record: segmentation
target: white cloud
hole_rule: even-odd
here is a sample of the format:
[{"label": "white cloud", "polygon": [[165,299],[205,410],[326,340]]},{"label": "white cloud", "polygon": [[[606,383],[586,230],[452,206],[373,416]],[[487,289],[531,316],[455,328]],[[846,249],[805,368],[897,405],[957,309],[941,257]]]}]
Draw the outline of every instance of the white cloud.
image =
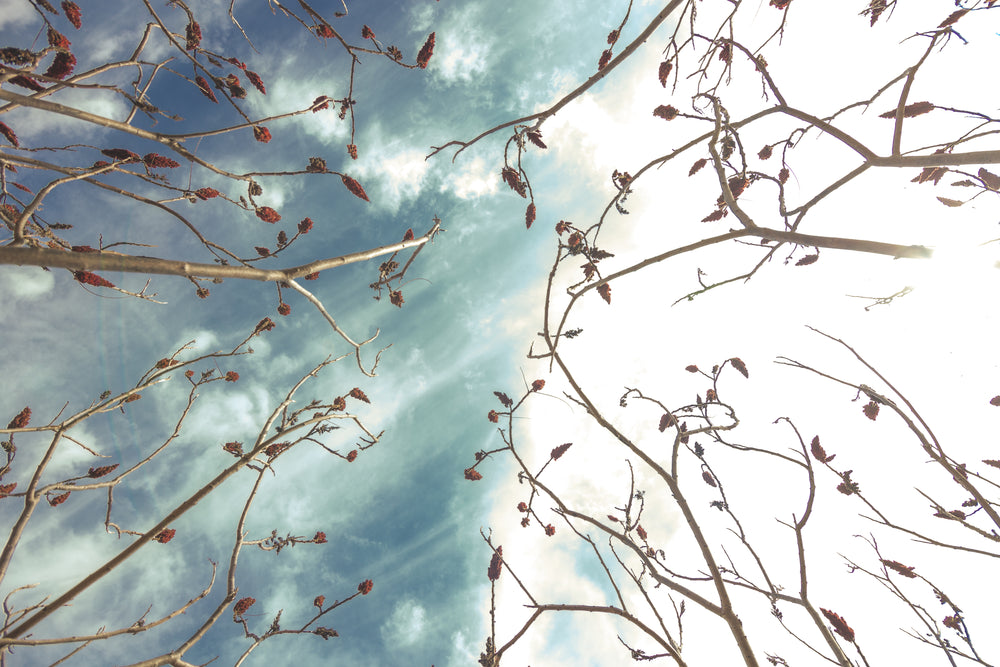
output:
[{"label": "white cloud", "polygon": [[435,66],[433,71],[449,82],[464,81],[471,81],[478,75],[483,74],[486,70],[486,65],[489,49],[485,44],[473,42],[454,46],[450,48],[444,47],[444,55],[434,61]]},{"label": "white cloud", "polygon": [[523,79],[517,88],[517,93],[520,109],[538,99],[539,90],[550,91],[549,99],[542,103],[535,103],[534,113],[550,106],[570,92],[580,84],[579,74],[566,69],[555,69],[550,71],[544,70],[530,73],[528,78]]},{"label": "white cloud", "polygon": [[[427,11],[414,12],[416,23],[426,29],[428,25],[433,25],[436,33],[435,50],[429,69],[434,75],[447,83],[468,82],[485,73],[492,51],[493,38],[482,31],[484,11],[493,11],[482,4],[469,3],[449,13],[443,21],[429,20]],[[420,44],[415,45],[418,50],[423,42],[421,37]]]},{"label": "white cloud", "polygon": [[383,638],[387,645],[402,647],[414,644],[420,641],[426,625],[426,611],[421,605],[411,599],[405,599],[397,602],[390,616],[382,625],[380,631]]},{"label": "white cloud", "polygon": [[519,342],[533,340],[537,330],[541,309],[538,290],[534,286],[499,299],[499,303],[489,310],[487,314],[479,319],[466,321],[466,325],[473,336],[496,336],[501,333],[506,339]]},{"label": "white cloud", "polygon": [[[334,99],[346,97],[346,75],[338,69],[321,77],[307,74],[316,71],[309,58],[316,58],[315,52],[310,51],[287,58],[278,69],[271,69],[264,80],[268,95],[262,95],[250,87],[247,102],[254,118],[278,115],[306,108],[317,98],[324,95]],[[338,106],[331,102],[328,109],[307,113],[275,122],[269,129],[276,140],[283,131],[301,138],[303,133],[308,137],[314,139],[317,146],[336,143],[346,146],[350,132],[350,121],[338,119]]]},{"label": "white cloud", "polygon": [[396,212],[403,202],[414,199],[419,195],[429,166],[424,157],[423,151],[412,149],[399,150],[394,146],[378,147],[373,145],[373,155],[392,155],[390,157],[379,160],[376,174],[382,185],[379,204]]},{"label": "white cloud", "polygon": [[462,665],[462,666],[475,664],[478,657],[477,644],[482,640],[471,641],[461,632],[456,632],[452,637],[451,651],[448,664],[451,665]]},{"label": "white cloud", "polygon": [[218,335],[214,332],[207,329],[199,329],[186,332],[176,339],[170,350],[172,352],[190,344],[186,351],[181,355],[180,359],[190,358],[190,356],[205,354],[212,352],[218,349],[219,342]]},{"label": "white cloud", "polygon": [[[114,453],[101,446],[100,440],[96,438],[89,432],[88,425],[84,423],[73,428],[66,434],[74,440],[61,439],[50,463],[46,468],[46,476],[43,481],[51,482],[81,475],[86,473],[89,467],[95,467],[117,463],[114,458],[97,458],[83,447],[89,448],[102,456],[107,456]],[[39,442],[37,446],[48,446],[51,441],[46,437],[43,445]]]},{"label": "white cloud", "polygon": [[2,12],[0,12],[0,30],[5,29],[15,28],[34,19],[37,15],[32,9],[30,3],[16,3],[9,1],[3,3]]},{"label": "white cloud", "polygon": [[[22,109],[16,109],[11,113],[16,122],[11,124],[23,143],[51,145],[52,136],[61,137],[71,136],[80,141],[100,141],[99,137],[110,132],[96,124],[64,115],[52,113],[38,114]],[[111,93],[80,89],[67,89],[54,94],[47,99],[51,101],[75,109],[88,112],[103,118],[120,119],[127,115],[128,109],[120,98]]]},{"label": "white cloud", "polygon": [[18,299],[31,300],[50,293],[53,287],[55,280],[52,272],[43,270],[39,267],[21,267],[14,266],[7,267],[0,274],[0,293],[10,295]]},{"label": "white cloud", "polygon": [[440,188],[441,192],[451,191],[454,195],[462,199],[473,199],[497,193],[499,181],[498,172],[483,157],[477,157],[470,161],[463,162],[461,167],[453,169],[453,175],[447,178]]}]

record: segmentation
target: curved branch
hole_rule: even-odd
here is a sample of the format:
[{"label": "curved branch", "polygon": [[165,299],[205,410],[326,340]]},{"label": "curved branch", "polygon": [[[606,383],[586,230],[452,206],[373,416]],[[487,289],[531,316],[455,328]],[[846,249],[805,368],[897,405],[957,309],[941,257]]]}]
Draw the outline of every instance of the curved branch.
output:
[{"label": "curved branch", "polygon": [[673,12],[685,0],[672,0],[621,53],[586,81],[546,110],[503,123],[483,132],[469,141],[452,140],[438,147],[431,146],[432,151],[425,159],[432,157],[449,146],[460,146],[452,158],[453,162],[462,151],[488,136],[505,128],[538,120],[536,127],[540,126],[546,120],[556,114],[563,108],[604,78],[620,64],[634,53]]}]

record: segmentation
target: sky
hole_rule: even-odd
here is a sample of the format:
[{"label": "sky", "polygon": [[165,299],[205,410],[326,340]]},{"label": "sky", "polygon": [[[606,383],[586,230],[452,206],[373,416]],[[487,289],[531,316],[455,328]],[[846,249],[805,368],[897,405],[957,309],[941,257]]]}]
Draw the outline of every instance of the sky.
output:
[{"label": "sky", "polygon": [[[427,70],[405,70],[363,55],[355,76],[357,161],[347,156],[350,126],[332,111],[269,122],[270,143],[255,142],[247,129],[198,141],[197,151],[233,171],[299,169],[315,155],[364,184],[370,204],[323,177],[265,178],[260,201],[284,216],[275,228],[218,200],[172,203],[222,244],[249,252],[308,215],[315,229],[271,267],[397,242],[410,227],[419,236],[437,215],[445,230],[418,256],[399,309],[369,291],[380,260],[332,270],[307,284],[349,334],[388,346],[372,379],[344,359],[305,385],[299,399],[339,397],[357,386],[372,399],[357,414],[383,438],[350,464],[317,448],[292,450],[265,481],[249,517],[250,536],[326,533],[329,541],[271,553],[244,549],[237,573],[239,595],[257,599],[246,619],[262,633],[280,608],[285,628],[309,618],[315,596],[342,600],[369,578],[375,589],[326,617],[340,638],[275,637],[256,649],[247,664],[474,665],[489,631],[489,551],[479,531],[490,531],[513,569],[546,601],[609,604],[615,599],[587,548],[543,502],[535,508],[558,532],[521,528],[516,505],[527,497],[510,459],[495,457],[479,467],[484,480],[463,479],[476,451],[503,444],[486,412],[499,408],[494,390],[519,398],[536,377],[548,383],[514,420],[518,446],[537,471],[556,444],[575,444],[545,477],[570,501],[601,518],[629,494],[625,453],[564,397],[566,382],[526,355],[541,326],[545,282],[556,250],[556,222],[593,225],[614,195],[612,170],[635,172],[704,131],[704,124],[652,116],[662,103],[692,114],[690,93],[662,88],[655,77],[671,23],[663,25],[632,58],[541,127],[547,150],[529,148],[524,156],[538,208],[537,221],[525,230],[525,203],[500,180],[506,134],[498,133],[461,153],[424,158],[437,146],[549,106],[594,73],[608,32],[619,25],[627,3],[354,2],[335,26],[354,42],[365,24],[411,62],[431,31],[437,39]],[[683,370],[741,357],[751,372],[747,380],[730,371],[719,386],[740,416],[739,440],[784,451],[796,445],[777,417],[790,417],[808,439],[815,435],[880,498],[926,524],[926,503],[912,490],[918,483],[937,484],[899,421],[865,419],[852,393],[814,375],[773,363],[782,355],[856,382],[877,383],[844,349],[806,328],[812,326],[850,343],[911,399],[958,460],[987,458],[996,390],[995,243],[995,201],[984,195],[957,209],[939,203],[959,188],[911,183],[916,169],[885,169],[839,191],[807,218],[806,232],[940,247],[939,258],[924,263],[824,250],[815,265],[796,266],[781,252],[753,278],[672,306],[696,287],[697,270],[722,280],[750,269],[760,249],[720,245],[612,282],[611,305],[592,293],[575,308],[570,324],[585,331],[564,346],[568,360],[601,408],[645,447],[658,448],[655,410],[617,406],[626,386],[682,406],[707,388],[704,379]],[[253,341],[254,354],[219,362],[241,379],[206,386],[177,438],[149,471],[117,489],[112,520],[142,532],[232,461],[221,444],[249,440],[294,383],[323,359],[349,350],[305,299],[285,291],[291,314],[280,316],[274,284],[225,281],[200,300],[186,279],[156,276],[149,287],[165,305],[83,288],[65,271],[2,267],[0,293],[12,353],[5,357],[0,413],[14,415],[30,404],[36,424],[90,404],[103,390],[127,390],[159,359],[196,340],[183,357],[234,347],[265,316],[278,327]],[[955,8],[953,2],[904,3],[872,29],[858,6],[819,10],[794,0],[784,36],[763,49],[789,104],[825,115],[870,94],[918,58],[924,43],[904,38],[935,26]],[[36,637],[55,637],[129,625],[152,604],[151,618],[184,604],[208,584],[212,561],[225,565],[251,475],[238,475],[180,520],[170,544],[150,544],[118,571],[37,628]],[[236,56],[265,80],[266,97],[251,89],[244,107],[252,118],[275,115],[346,94],[348,64],[335,45],[310,38],[296,22],[249,3],[236,12],[258,52],[230,24],[223,2],[195,8],[206,48]],[[842,557],[873,563],[871,551],[853,535],[874,529],[834,490],[837,479],[825,470],[812,540],[814,601],[847,617],[871,660],[929,655],[895,629],[912,623],[877,584],[846,573]],[[729,222],[702,223],[719,193],[710,170],[687,177],[700,148],[637,182],[625,217],[612,212],[600,236],[607,271],[728,228]],[[12,599],[23,606],[63,592],[126,545],[103,530],[104,495],[91,491],[39,511],[21,543],[1,592],[38,582]],[[112,239],[154,245],[138,253],[210,262],[208,254],[171,217],[81,185],[68,185],[46,200],[45,216],[74,224],[66,238],[93,246]],[[90,465],[133,462],[169,437],[188,393],[179,374],[120,411],[89,420],[72,433],[107,457],[98,462],[78,448],[61,451],[49,472],[50,482],[84,473]],[[801,479],[761,461],[720,453],[711,460],[733,503],[779,564],[788,565],[788,533],[775,524],[803,504]],[[606,665],[632,663],[615,634],[634,639],[629,629],[603,619],[546,616],[510,651],[503,664]],[[986,62],[998,38],[984,11],[958,24],[965,40],[933,54],[909,96],[958,109],[994,110],[993,98],[955,73]],[[58,159],[88,166],[104,147],[155,148],[90,124],[15,109],[1,118],[27,147],[78,145]],[[139,6],[115,12],[82,4],[83,30],[53,18],[72,42],[78,70],[130,54],[149,15]],[[153,632],[95,643],[62,665],[129,664],[170,649],[190,634],[225,591],[221,576],[206,600]],[[991,618],[974,579],[987,563],[926,551],[883,531],[897,558],[958,590],[974,636],[985,642]],[[792,153],[789,196],[801,202],[858,162],[834,143],[810,133]],[[181,120],[158,120],[157,131],[179,133],[240,122],[231,109],[211,103],[178,78],[165,75],[152,94]],[[695,570],[676,511],[647,472],[638,472],[650,502],[643,524],[658,545]],[[772,623],[766,602],[746,597],[743,618],[765,649],[800,665],[813,658]],[[233,664],[248,642],[225,615],[185,658],[192,663]],[[730,660],[734,647],[716,639],[721,629],[692,610],[684,629],[689,662]],[[906,123],[905,150],[957,136],[970,125],[963,115],[937,111]],[[0,44],[27,47],[38,38],[39,19],[26,1],[0,0]],[[843,125],[885,155],[892,122],[876,118],[898,100],[898,85],[866,112],[847,113]],[[504,643],[523,624],[525,601],[507,574],[498,581],[498,636]],[[783,13],[760,0],[743,4],[736,29],[757,45],[777,27]],[[726,92],[734,118],[769,104],[745,63]],[[120,98],[102,91],[64,91],[52,99],[117,119],[126,113]],[[743,135],[753,168],[777,172],[777,162],[754,161],[759,145],[785,137],[794,125],[771,123]],[[43,437],[19,434],[18,459],[4,479],[25,486]],[[772,191],[755,185],[740,199],[749,212],[776,227]],[[237,198],[237,186],[198,169],[171,178],[182,187],[215,187]],[[620,44],[631,42],[663,4],[635,1]],[[728,526],[710,511],[711,489],[691,483],[712,536],[723,542]],[[51,664],[68,648],[17,649],[7,664]],[[883,307],[848,295],[888,296],[909,285],[915,291]],[[146,278],[106,272],[113,283],[138,291]],[[342,455],[354,448],[357,435],[349,432],[327,442]],[[0,501],[0,522],[10,526],[18,508],[14,498]],[[182,11],[155,6],[171,25],[183,30]],[[36,190],[48,180],[28,172],[21,182]],[[127,87],[132,71],[104,80]],[[169,55],[154,38],[149,59]]]}]

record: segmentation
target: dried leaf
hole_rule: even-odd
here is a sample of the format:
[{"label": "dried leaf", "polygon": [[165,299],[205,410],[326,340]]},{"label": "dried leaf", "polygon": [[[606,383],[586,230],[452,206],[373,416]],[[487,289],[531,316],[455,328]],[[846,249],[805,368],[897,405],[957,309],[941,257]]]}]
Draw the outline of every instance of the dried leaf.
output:
[{"label": "dried leaf", "polygon": [[818,254],[811,254],[803,257],[796,262],[796,266],[800,266],[809,265],[814,263],[818,260],[819,256]]},{"label": "dried leaf", "polygon": [[952,25],[960,19],[967,13],[971,10],[967,9],[959,9],[954,12],[947,17],[943,22],[939,24],[938,28],[944,28]]},{"label": "dried leaf", "polygon": [[673,413],[665,412],[661,417],[659,421],[658,428],[659,432],[664,432],[667,428],[675,426],[677,422],[676,418],[671,414]]},{"label": "dried leaf", "polygon": [[984,168],[980,168],[978,172],[979,178],[982,179],[987,188],[993,191],[1000,191],[1000,177],[990,172]]},{"label": "dried leaf", "polygon": [[932,182],[936,186],[948,169],[944,167],[925,167],[918,176],[911,180],[911,182],[919,183]]},{"label": "dried leaf", "polygon": [[597,290],[601,297],[609,304],[611,303],[611,290],[609,282],[599,286]]},{"label": "dried leaf", "polygon": [[863,411],[866,417],[867,417],[873,421],[877,418],[880,409],[878,404],[874,401],[870,401],[869,403],[864,406]]},{"label": "dried leaf", "polygon": [[[933,103],[926,101],[906,105],[903,110],[903,118],[909,118],[924,114],[932,111],[935,107]],[[888,119],[893,119],[896,117],[897,109],[896,108],[879,115],[879,118]]]},{"label": "dried leaf", "polygon": [[869,7],[864,13],[868,13],[870,16],[870,26],[873,27],[887,7],[886,0],[871,0]]},{"label": "dried leaf", "polygon": [[815,436],[811,442],[810,450],[814,458],[822,462],[825,462],[827,455],[824,449],[820,443],[819,437]]},{"label": "dried leaf", "polygon": [[666,87],[667,80],[673,68],[673,63],[670,61],[664,61],[659,65],[658,74],[658,78],[662,87]]},{"label": "dried leaf", "polygon": [[918,576],[913,572],[914,566],[907,566],[897,561],[882,559],[881,561],[883,565],[904,577],[909,578],[915,578]]},{"label": "dried leaf", "polygon": [[679,111],[671,105],[660,105],[653,111],[653,115],[668,121],[672,120],[679,115]]},{"label": "dried leaf", "polygon": [[553,460],[558,460],[572,445],[572,443],[566,443],[556,447],[551,450],[550,455]]},{"label": "dried leaf", "polygon": [[937,199],[943,204],[950,207],[958,207],[962,206],[965,202],[938,196]]},{"label": "dried leaf", "polygon": [[529,141],[539,147],[539,148],[546,149],[547,145],[542,141],[540,132],[536,130],[529,130],[526,134]]},{"label": "dried leaf", "polygon": [[693,175],[699,171],[707,164],[707,158],[702,158],[695,162],[692,166],[690,170],[688,175],[689,177]]}]

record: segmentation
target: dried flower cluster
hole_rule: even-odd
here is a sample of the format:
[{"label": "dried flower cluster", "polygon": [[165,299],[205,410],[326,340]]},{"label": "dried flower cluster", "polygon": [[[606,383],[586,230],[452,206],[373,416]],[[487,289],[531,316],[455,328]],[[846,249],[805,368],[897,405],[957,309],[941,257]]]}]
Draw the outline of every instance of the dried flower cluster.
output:
[{"label": "dried flower cluster", "polygon": [[835,632],[849,642],[853,643],[855,640],[855,636],[854,632],[842,617],[835,613],[822,607],[820,610],[833,627]]},{"label": "dried flower cluster", "polygon": [[80,9],[73,1],[65,0],[60,4],[66,17],[76,29],[80,29],[82,24],[82,17]]},{"label": "dried flower cluster", "polygon": [[362,186],[357,181],[350,177],[345,175],[341,175],[342,181],[349,191],[357,197],[367,202],[370,201]]},{"label": "dried flower cluster", "polygon": [[500,576],[503,562],[502,557],[502,546],[498,546],[492,557],[488,570],[488,577],[490,581],[497,581]]},{"label": "dried flower cluster", "polygon": [[165,529],[161,531],[156,535],[152,539],[162,544],[166,544],[172,540],[176,533],[176,529]]},{"label": "dried flower cluster", "polygon": [[99,478],[108,474],[118,468],[120,464],[114,464],[114,465],[95,467],[89,468],[87,475],[90,478]]},{"label": "dried flower cluster", "polygon": [[209,85],[208,81],[203,76],[196,76],[195,82],[200,92],[208,98],[214,103],[219,103],[216,96]]},{"label": "dried flower cluster", "polygon": [[256,601],[253,597],[244,597],[238,601],[234,607],[234,620],[243,616]]},{"label": "dried flower cluster", "polygon": [[257,217],[266,222],[273,224],[281,220],[281,215],[271,207],[264,206],[257,209],[256,212]]},{"label": "dried flower cluster", "polygon": [[7,427],[9,429],[17,429],[26,428],[29,424],[32,412],[30,408],[26,406],[10,421]]},{"label": "dried flower cluster", "polygon": [[114,287],[114,285],[109,281],[89,271],[75,271],[73,275],[76,280],[81,283],[93,286],[102,287]]},{"label": "dried flower cluster", "polygon": [[19,141],[16,135],[10,127],[4,123],[0,121],[0,133],[15,147],[19,147]]},{"label": "dried flower cluster", "polygon": [[417,65],[421,68],[426,68],[433,53],[435,42],[435,32],[430,33],[430,34],[420,50],[417,57]]},{"label": "dried flower cluster", "polygon": [[265,318],[259,321],[254,330],[253,335],[257,335],[266,331],[272,330],[276,325],[269,317],[265,317]]},{"label": "dried flower cluster", "polygon": [[[71,53],[65,51],[61,51],[55,55],[54,59],[45,73],[48,77],[61,80],[71,75],[77,62],[76,57]],[[67,46],[70,44],[66,41]]]}]

